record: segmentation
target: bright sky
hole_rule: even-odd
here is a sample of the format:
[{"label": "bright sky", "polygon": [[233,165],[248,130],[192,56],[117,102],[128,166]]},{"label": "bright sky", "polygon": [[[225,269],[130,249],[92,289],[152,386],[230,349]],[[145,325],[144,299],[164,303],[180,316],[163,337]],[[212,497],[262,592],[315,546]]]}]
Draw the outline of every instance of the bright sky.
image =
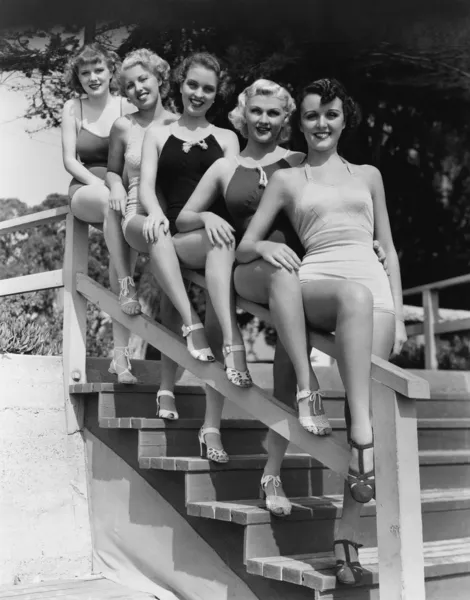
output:
[{"label": "bright sky", "polygon": [[33,121],[20,118],[24,114],[27,107],[27,99],[23,93],[10,91],[6,85],[0,84],[0,198],[17,198],[30,206],[42,202],[50,192],[67,193],[68,185],[71,177],[64,169],[62,162],[60,134],[60,129],[50,129],[31,134],[27,131],[33,131],[41,125],[41,120]]}]

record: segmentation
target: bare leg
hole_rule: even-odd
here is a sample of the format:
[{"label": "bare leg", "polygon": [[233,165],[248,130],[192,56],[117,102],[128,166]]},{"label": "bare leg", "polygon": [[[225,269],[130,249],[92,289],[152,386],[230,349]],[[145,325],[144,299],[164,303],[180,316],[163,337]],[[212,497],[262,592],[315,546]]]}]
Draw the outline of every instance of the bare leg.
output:
[{"label": "bare leg", "polygon": [[[372,313],[372,296],[370,290],[359,284],[342,280],[341,281],[327,279],[304,284],[302,288],[306,318],[311,327],[326,331],[336,331],[337,360],[344,386],[347,391],[351,413],[351,437],[359,444],[371,443],[372,437],[372,428],[370,416],[370,376],[373,322]],[[365,472],[373,468],[373,448],[365,453]],[[356,450],[351,455],[350,467],[358,470],[358,456]]]},{"label": "bare leg", "polygon": [[292,362],[294,368],[299,389],[319,389],[318,381],[312,369],[307,348],[307,338],[306,327],[303,309],[301,288],[297,273],[289,273],[286,269],[278,269],[263,260],[258,260],[251,263],[237,266],[234,273],[235,290],[242,297],[257,303],[268,304],[274,325],[277,331],[279,338]]},{"label": "bare leg", "polygon": [[[160,303],[160,315],[161,323],[175,333],[180,334],[182,322],[179,314],[167,296],[162,291]],[[161,355],[161,379],[160,390],[174,392],[178,364],[163,353]],[[176,410],[175,400],[170,395],[162,395],[160,398],[160,405],[161,409],[172,411]]]},{"label": "bare leg", "polygon": [[[352,541],[358,543],[360,539],[360,517],[363,505],[355,501],[350,492],[347,482],[344,483],[344,495],[342,516],[338,523],[335,538],[338,539],[347,539]],[[373,354],[385,359],[389,358],[394,338],[395,323],[394,316],[388,313],[376,311],[374,312],[373,329],[373,345],[372,350]],[[345,560],[344,552],[342,546],[338,545],[334,548],[337,559]],[[350,548],[352,561],[356,560],[357,556],[354,551]]]},{"label": "bare leg", "polygon": [[[212,246],[204,229],[200,229],[188,233],[175,235],[173,239],[178,257],[185,266],[195,269],[205,268],[205,277],[209,296],[222,332],[222,341],[224,346],[231,345],[243,345],[243,339],[236,320],[236,310],[232,274],[235,257],[235,249],[224,246]],[[243,351],[228,355],[226,362],[230,366],[242,371],[246,370],[246,359]]]},{"label": "bare leg", "polygon": [[[214,351],[215,358],[219,361],[223,360],[221,349],[222,347],[222,333],[219,325],[218,320],[208,294],[206,294],[205,329],[211,347]],[[204,420],[204,428],[213,427],[220,430],[221,419],[225,400],[224,396],[211,387],[206,385],[206,410]],[[220,435],[209,433],[204,437],[208,446],[223,451],[223,447]]]}]

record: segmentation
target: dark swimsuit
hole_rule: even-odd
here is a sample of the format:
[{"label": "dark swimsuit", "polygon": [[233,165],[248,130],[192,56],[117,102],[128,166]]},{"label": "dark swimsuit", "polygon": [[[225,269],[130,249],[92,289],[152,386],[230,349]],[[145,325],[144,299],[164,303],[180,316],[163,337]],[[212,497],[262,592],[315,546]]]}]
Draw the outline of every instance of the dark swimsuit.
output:
[{"label": "dark swimsuit", "polygon": [[[225,208],[229,216],[229,221],[235,229],[236,240],[238,244],[246,231],[250,222],[258,207],[265,189],[261,184],[262,177],[261,173],[264,172],[267,180],[279,169],[292,167],[284,158],[276,162],[262,167],[252,168],[239,164],[234,173],[227,187],[225,195]],[[302,258],[304,250],[286,214],[282,211],[277,216],[270,230],[266,239],[288,245]]]},{"label": "dark swimsuit", "polygon": [[204,174],[217,159],[224,157],[224,152],[212,133],[199,141],[187,142],[170,134],[163,147],[159,158],[157,182],[167,205],[166,215],[170,223],[170,229],[172,236],[178,232],[175,223],[178,216]]},{"label": "dark swimsuit", "polygon": [[[103,137],[90,131],[83,126],[83,106],[81,98],[80,101],[80,121],[78,127],[76,146],[77,157],[80,161],[91,173],[104,180],[106,173],[110,136]],[[70,182],[68,193],[71,200],[75,192],[86,184],[74,178]],[[122,101],[120,104],[120,116],[122,116]]]}]

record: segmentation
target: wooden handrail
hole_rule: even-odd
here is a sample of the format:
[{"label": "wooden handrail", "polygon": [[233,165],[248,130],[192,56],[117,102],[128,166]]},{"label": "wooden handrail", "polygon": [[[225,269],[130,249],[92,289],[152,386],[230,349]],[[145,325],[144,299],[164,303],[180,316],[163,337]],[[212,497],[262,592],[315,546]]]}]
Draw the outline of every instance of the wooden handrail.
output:
[{"label": "wooden handrail", "polygon": [[435,282],[407,289],[403,291],[403,297],[407,296],[414,295],[425,292],[425,291],[443,289],[449,287],[470,283],[470,274],[464,275]]},{"label": "wooden handrail", "polygon": [[45,290],[61,288],[64,286],[63,279],[63,270],[59,269],[53,271],[43,272],[6,279],[0,281],[0,297],[3,297],[12,295]]},{"label": "wooden handrail", "polygon": [[0,222],[0,235],[10,233],[48,223],[64,220],[70,211],[68,205],[56,208],[31,214],[25,216]]},{"label": "wooden handrail", "polygon": [[[429,385],[427,381],[396,366],[376,356],[372,356],[372,370],[371,377],[376,381],[408,398],[425,399],[430,397]],[[310,341],[313,347],[334,358],[336,357],[336,353],[334,336],[330,334],[324,334],[316,331],[310,333]],[[246,300],[238,296],[236,300],[238,306],[247,312],[254,315],[267,322],[271,322],[271,316],[268,309],[265,307]],[[205,279],[202,273],[193,271],[187,269],[183,269],[183,274],[184,278],[205,289],[206,285]]]}]

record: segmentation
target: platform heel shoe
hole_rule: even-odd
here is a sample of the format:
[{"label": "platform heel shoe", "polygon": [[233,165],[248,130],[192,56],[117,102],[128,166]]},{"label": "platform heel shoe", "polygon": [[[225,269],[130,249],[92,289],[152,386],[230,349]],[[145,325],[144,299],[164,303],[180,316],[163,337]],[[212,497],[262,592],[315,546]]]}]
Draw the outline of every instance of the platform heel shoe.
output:
[{"label": "platform heel shoe", "polygon": [[358,549],[363,546],[361,545],[346,539],[334,540],[334,546],[341,545],[343,548],[345,560],[339,559],[336,560],[335,573],[337,581],[342,584],[352,586],[357,585],[361,582],[363,575],[363,569],[359,561],[351,561],[350,548],[353,548],[358,554]]},{"label": "platform heel shoe", "polygon": [[298,418],[301,426],[309,432],[315,435],[324,436],[331,434],[332,429],[327,417],[323,410],[322,401],[323,393],[319,390],[312,391],[307,389],[298,391],[296,397],[298,405],[300,401],[307,399],[308,403],[311,404],[311,409],[313,412],[322,410],[317,414],[312,414],[308,416],[299,416]]},{"label": "platform heel shoe", "polygon": [[213,362],[215,359],[213,354],[210,348],[208,347],[200,349],[199,350],[195,348],[191,337],[192,332],[204,328],[203,323],[200,323],[187,326],[183,325],[182,328],[182,334],[185,339],[186,337],[187,348],[190,354],[196,359],[203,362]]},{"label": "platform heel shoe", "polygon": [[348,473],[347,479],[349,488],[352,496],[356,502],[364,504],[375,498],[375,468],[367,472],[364,471],[364,451],[374,447],[374,442],[362,445],[357,443],[349,436],[349,443],[351,447],[358,450],[358,462],[359,470],[357,471],[350,467]]},{"label": "platform heel shoe", "polygon": [[[131,373],[131,368],[132,370],[130,359],[129,348],[116,346],[113,351],[113,358],[109,367],[108,372],[117,375],[118,383],[125,384],[136,384],[138,381],[136,377]],[[127,368],[120,367],[116,361],[119,358],[124,355],[127,363]]]},{"label": "platform heel shoe", "polygon": [[157,418],[174,421],[179,419],[179,415],[176,409],[172,410],[164,409],[160,407],[160,396],[168,396],[175,400],[174,393],[168,390],[162,390],[157,391],[156,401],[157,411]]},{"label": "platform heel shoe", "polygon": [[[260,488],[260,498],[265,500],[266,509],[275,517],[280,518],[290,515],[292,510],[292,505],[288,498],[277,495],[277,490],[282,484],[279,476],[267,475],[262,476]],[[269,483],[273,483],[274,495],[267,495],[266,488]]]},{"label": "platform heel shoe", "polygon": [[201,458],[206,458],[211,461],[219,464],[223,464],[229,462],[229,457],[227,453],[222,448],[222,450],[210,447],[207,446],[205,439],[206,434],[211,433],[220,435],[220,429],[213,427],[202,427],[199,431],[198,436],[200,447],[200,454]]},{"label": "platform heel shoe", "polygon": [[245,347],[242,343],[238,345],[227,345],[222,348],[224,359],[224,367],[226,374],[228,380],[235,385],[242,388],[247,388],[252,386],[253,382],[250,373],[248,369],[241,371],[233,367],[228,367],[225,360],[228,355],[234,352],[240,351],[246,353]]}]

